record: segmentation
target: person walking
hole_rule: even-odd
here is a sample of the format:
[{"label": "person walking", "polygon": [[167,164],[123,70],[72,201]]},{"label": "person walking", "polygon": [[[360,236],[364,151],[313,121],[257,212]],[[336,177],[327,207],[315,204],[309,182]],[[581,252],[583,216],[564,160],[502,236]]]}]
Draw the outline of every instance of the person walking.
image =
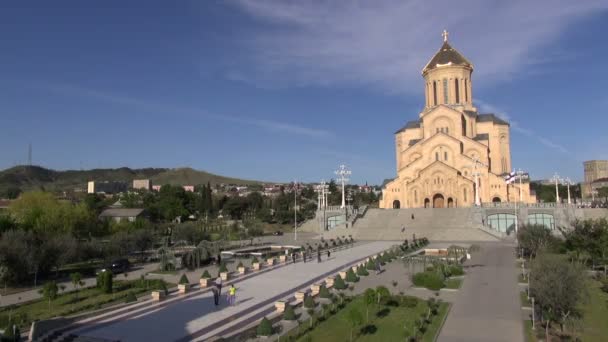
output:
[{"label": "person walking", "polygon": [[411,217],[411,219],[414,220],[415,218],[414,214],[412,212]]},{"label": "person walking", "polygon": [[214,299],[214,303],[216,307],[219,305],[219,297],[217,288],[212,288],[212,291]]},{"label": "person walking", "polygon": [[296,262],[296,254],[294,251],[292,254],[292,263],[295,264]]},{"label": "person walking", "polygon": [[219,276],[218,276],[215,282],[216,287],[218,292],[218,297],[222,296],[221,295],[222,283],[222,278]]},{"label": "person walking", "polygon": [[229,289],[229,304],[232,306],[234,306],[236,302],[236,289],[234,285],[235,284],[231,284],[231,286]]},{"label": "person walking", "polygon": [[381,266],[379,260],[377,260],[375,261],[376,275],[380,273],[381,269]]},{"label": "person walking", "polygon": [[327,253],[327,259],[329,259],[331,254],[330,250],[328,248]]},{"label": "person walking", "polygon": [[302,251],[302,254],[303,262],[306,263],[306,252],[304,251]]},{"label": "person walking", "polygon": [[401,232],[404,233],[405,231],[405,227],[406,226],[402,225]]},{"label": "person walking", "polygon": [[317,251],[317,255],[318,263],[322,262],[321,261],[321,252],[319,248]]}]

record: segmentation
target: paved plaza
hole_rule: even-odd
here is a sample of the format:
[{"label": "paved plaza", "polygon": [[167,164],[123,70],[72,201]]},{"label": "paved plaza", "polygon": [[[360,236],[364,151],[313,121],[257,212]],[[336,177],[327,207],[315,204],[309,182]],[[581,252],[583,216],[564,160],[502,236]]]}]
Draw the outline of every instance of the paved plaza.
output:
[{"label": "paved plaza", "polygon": [[517,270],[515,266],[516,260],[514,252],[514,246],[503,243],[487,243],[481,245],[483,250],[474,254],[471,260],[467,261],[467,274],[462,287],[455,297],[452,308],[439,337],[438,341],[457,342],[488,341],[523,342],[523,326],[519,298],[519,291],[517,283]]},{"label": "paved plaza", "polygon": [[[224,334],[239,328],[272,310],[275,301],[293,296],[295,291],[319,281],[370,255],[380,252],[395,244],[395,242],[383,241],[363,244],[333,254],[328,261],[324,257],[321,263],[314,262],[291,264],[236,282],[237,292],[237,305],[233,307],[227,306],[224,299],[218,309],[214,306],[211,292],[196,290],[187,295],[177,296],[162,303],[153,303],[149,300],[135,305],[129,309],[84,320],[80,322],[83,326],[71,332],[78,335],[115,340],[134,341],[149,341],[154,340],[177,341],[204,340],[210,337]],[[227,285],[221,292],[227,291]]]}]

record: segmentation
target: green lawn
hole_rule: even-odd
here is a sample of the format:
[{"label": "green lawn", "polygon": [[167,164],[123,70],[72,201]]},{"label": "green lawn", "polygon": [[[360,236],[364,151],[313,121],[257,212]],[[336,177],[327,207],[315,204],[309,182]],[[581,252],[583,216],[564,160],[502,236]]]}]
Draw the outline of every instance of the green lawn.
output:
[{"label": "green lawn", "polygon": [[450,289],[458,289],[461,287],[463,280],[464,279],[458,278],[454,278],[450,279],[447,279],[445,282],[445,288]]},{"label": "green lawn", "polygon": [[525,291],[521,291],[520,294],[520,302],[522,307],[531,307],[531,301],[529,301],[527,295]]},{"label": "green lawn", "polygon": [[582,340],[586,342],[589,341],[606,341],[608,337],[608,325],[607,321],[608,313],[608,294],[604,292],[600,289],[601,283],[592,280],[590,288],[590,297],[583,310],[584,312],[584,326],[582,334]]},{"label": "green lawn", "polygon": [[521,283],[526,283],[528,282],[527,278],[522,275],[524,274],[519,273],[518,278],[518,282]]},{"label": "green lawn", "polygon": [[[370,320],[369,324],[375,326],[375,332],[363,333],[362,330],[367,324],[366,323],[354,329],[353,335],[357,341],[391,341],[404,340],[406,336],[411,335],[415,329],[414,322],[423,314],[427,312],[428,308],[426,302],[419,300],[418,305],[413,308],[407,308],[403,306],[377,306],[370,310]],[[362,313],[365,323],[366,309],[362,297],[357,297],[344,308],[337,313],[318,325],[315,329],[306,336],[299,339],[299,341],[345,341],[349,340],[351,331],[351,326],[346,318],[348,312],[353,308],[357,308]],[[442,303],[439,309],[438,315],[434,317],[423,338],[423,341],[433,341],[441,326],[449,307],[448,303]],[[384,312],[385,315],[377,316],[378,313]]]},{"label": "green lawn", "polygon": [[[13,323],[17,323],[22,329],[28,329],[32,321],[46,319],[58,316],[65,316],[92,310],[98,309],[104,306],[124,302],[127,295],[131,292],[137,295],[143,295],[149,293],[150,289],[159,288],[160,284],[159,280],[149,280],[147,284],[148,288],[136,286],[143,284],[136,281],[126,281],[114,280],[114,294],[105,294],[95,288],[86,288],[76,292],[70,292],[61,294],[49,304],[48,300],[41,299],[10,308],[4,307],[0,309],[0,327],[4,327],[8,322],[8,317],[11,316]],[[167,284],[167,288],[173,285]]]},{"label": "green lawn", "polygon": [[[583,312],[583,326],[579,336],[582,341],[601,342],[605,341],[608,334],[608,325],[605,318],[608,317],[608,294],[600,290],[600,283],[596,281],[591,281],[590,296],[588,302],[584,305]],[[531,328],[531,320],[524,320],[526,336],[526,341],[531,342],[535,342],[538,340]],[[537,333],[544,337],[542,327],[537,327]],[[526,299],[525,292],[521,292],[522,304]]]}]

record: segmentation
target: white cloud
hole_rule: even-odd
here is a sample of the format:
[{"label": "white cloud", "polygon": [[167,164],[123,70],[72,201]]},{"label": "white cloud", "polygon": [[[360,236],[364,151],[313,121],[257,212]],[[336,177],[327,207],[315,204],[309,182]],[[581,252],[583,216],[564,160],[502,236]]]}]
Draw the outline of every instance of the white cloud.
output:
[{"label": "white cloud", "polygon": [[243,32],[242,41],[252,54],[254,65],[232,70],[229,75],[238,75],[239,80],[256,83],[263,86],[282,84],[295,85],[363,85],[389,92],[421,92],[420,70],[441,45],[441,32],[444,28],[451,32],[450,39],[454,46],[475,64],[476,82],[495,82],[511,78],[523,70],[535,73],[531,66],[549,62],[555,58],[563,56],[566,52],[554,47],[549,48],[572,23],[598,11],[608,9],[608,2],[604,0],[573,1],[569,0],[512,0],[506,1],[472,0],[455,3],[449,0],[433,1],[420,0],[400,1],[328,1],[234,0],[235,6],[265,25]]},{"label": "white cloud", "polygon": [[134,98],[117,94],[66,84],[50,83],[39,82],[34,85],[54,92],[74,96],[82,96],[97,99],[106,102],[128,106],[154,112],[166,113],[168,112],[178,115],[187,115],[238,124],[258,127],[269,131],[293,134],[315,138],[324,138],[332,136],[330,132],[322,129],[310,128],[289,123],[271,120],[247,118],[237,116],[222,114],[210,113],[204,110],[150,102],[146,100]]}]

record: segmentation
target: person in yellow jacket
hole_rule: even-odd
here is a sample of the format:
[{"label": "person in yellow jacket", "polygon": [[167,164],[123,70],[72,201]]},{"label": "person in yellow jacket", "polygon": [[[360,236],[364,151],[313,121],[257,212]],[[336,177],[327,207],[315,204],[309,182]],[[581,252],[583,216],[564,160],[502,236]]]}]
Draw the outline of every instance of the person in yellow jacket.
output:
[{"label": "person in yellow jacket", "polygon": [[234,284],[231,284],[231,286],[229,289],[229,304],[231,305],[235,305],[236,301],[236,289],[234,286]]}]

